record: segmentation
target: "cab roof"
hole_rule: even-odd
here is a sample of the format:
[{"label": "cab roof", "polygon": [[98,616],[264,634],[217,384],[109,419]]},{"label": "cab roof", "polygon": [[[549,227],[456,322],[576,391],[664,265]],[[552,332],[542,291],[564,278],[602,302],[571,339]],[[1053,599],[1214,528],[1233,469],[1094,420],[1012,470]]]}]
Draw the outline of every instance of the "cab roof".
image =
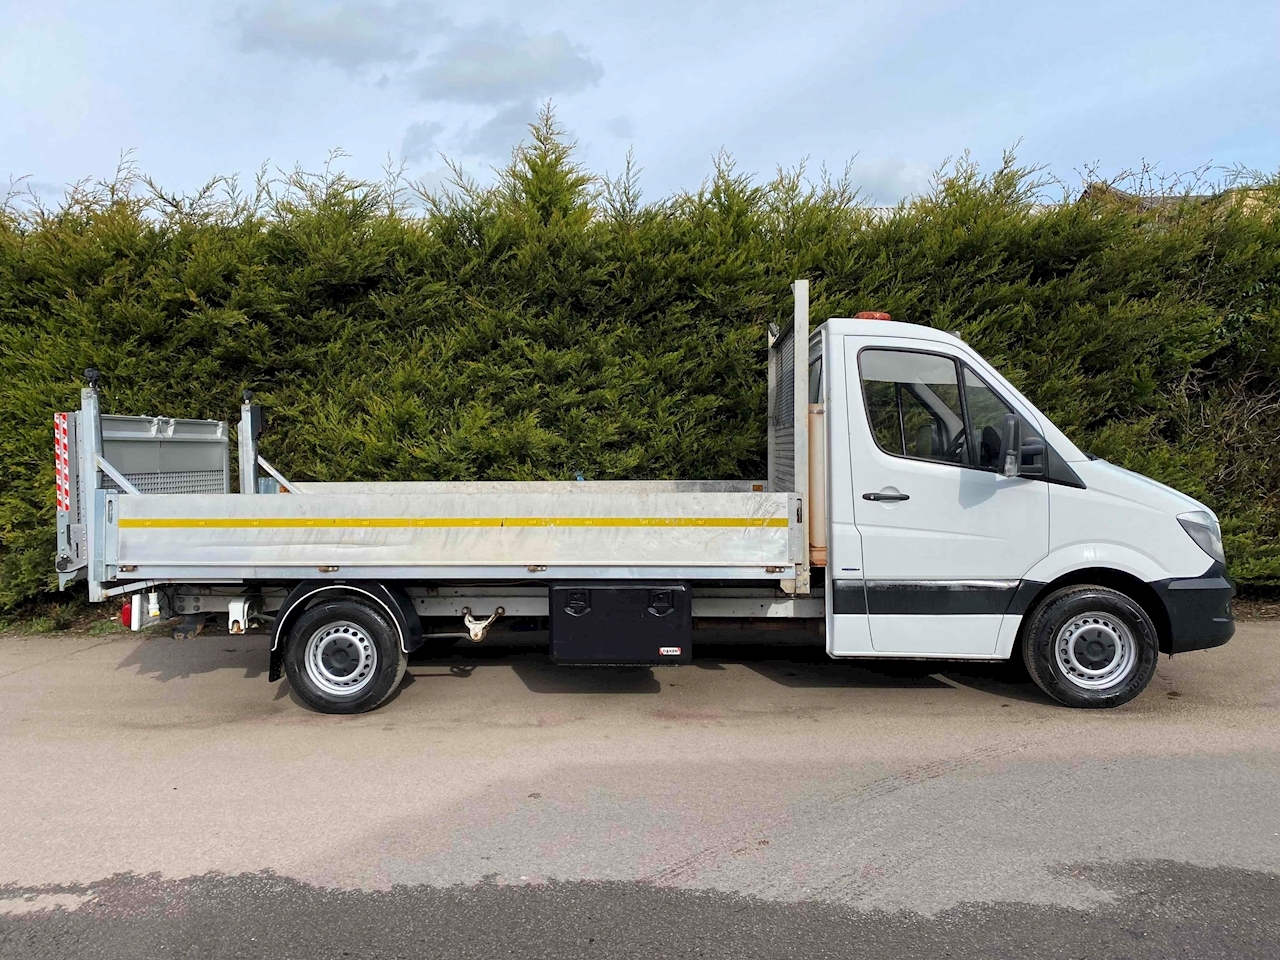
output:
[{"label": "cab roof", "polygon": [[825,327],[834,335],[871,336],[920,340],[951,343],[961,343],[960,339],[952,334],[925,325],[893,321],[847,318],[831,318],[814,328],[814,334]]}]

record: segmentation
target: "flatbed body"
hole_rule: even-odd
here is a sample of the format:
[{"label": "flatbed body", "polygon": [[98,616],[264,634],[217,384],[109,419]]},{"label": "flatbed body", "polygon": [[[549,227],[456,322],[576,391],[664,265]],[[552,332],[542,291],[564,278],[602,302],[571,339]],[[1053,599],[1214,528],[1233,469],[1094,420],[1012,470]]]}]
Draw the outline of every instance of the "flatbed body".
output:
[{"label": "flatbed body", "polygon": [[285,580],[330,576],[399,580],[624,578],[647,577],[726,581],[779,581],[791,577],[804,545],[797,521],[797,495],[763,490],[763,484],[704,482],[570,481],[566,482],[346,483],[301,483],[296,492],[271,495],[116,495],[103,535],[115,545],[114,570],[135,580],[198,582]]}]

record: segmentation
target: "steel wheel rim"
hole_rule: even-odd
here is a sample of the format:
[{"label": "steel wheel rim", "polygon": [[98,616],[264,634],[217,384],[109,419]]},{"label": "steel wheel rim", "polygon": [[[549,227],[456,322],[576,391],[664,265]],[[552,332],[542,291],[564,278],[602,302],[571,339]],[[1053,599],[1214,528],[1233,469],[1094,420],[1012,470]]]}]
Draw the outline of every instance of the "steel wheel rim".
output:
[{"label": "steel wheel rim", "polygon": [[1055,658],[1060,669],[1067,680],[1075,686],[1088,690],[1103,690],[1117,685],[1128,677],[1137,658],[1137,646],[1130,628],[1115,616],[1099,611],[1091,611],[1075,617],[1058,632],[1055,644]]},{"label": "steel wheel rim", "polygon": [[307,642],[304,658],[306,673],[311,682],[327,694],[338,696],[350,696],[362,690],[373,680],[377,659],[377,652],[372,640],[362,628],[349,621],[338,621],[326,625],[315,631]]}]

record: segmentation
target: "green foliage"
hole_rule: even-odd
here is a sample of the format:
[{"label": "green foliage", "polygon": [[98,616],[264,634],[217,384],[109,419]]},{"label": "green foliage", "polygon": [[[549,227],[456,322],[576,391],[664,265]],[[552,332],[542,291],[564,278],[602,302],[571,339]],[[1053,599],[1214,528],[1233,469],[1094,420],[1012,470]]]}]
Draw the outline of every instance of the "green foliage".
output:
[{"label": "green foliage", "polygon": [[126,176],[107,187],[78,190],[54,211],[10,203],[0,213],[0,565],[0,608],[52,589],[54,497],[51,421],[54,411],[76,409],[82,369],[102,370],[107,412],[234,419],[242,389],[253,388],[270,411],[263,453],[290,476],[315,480],[511,478],[741,478],[765,472],[765,325],[788,315],[790,279],[811,278],[814,321],[870,308],[961,333],[1083,448],[1183,489],[1221,513],[1234,576],[1253,583],[1280,583],[1280,389],[1280,191],[1266,179],[1207,201],[1130,204],[1121,193],[1091,190],[1045,206],[1034,173],[1009,160],[986,176],[965,159],[940,174],[931,192],[884,217],[865,208],[843,178],[807,184],[799,170],[757,183],[723,158],[700,191],[642,204],[632,168],[611,183],[576,167],[569,145],[547,113],[492,188],[460,181],[411,213],[397,185],[370,185],[330,173],[262,184],[252,193],[171,198]]}]

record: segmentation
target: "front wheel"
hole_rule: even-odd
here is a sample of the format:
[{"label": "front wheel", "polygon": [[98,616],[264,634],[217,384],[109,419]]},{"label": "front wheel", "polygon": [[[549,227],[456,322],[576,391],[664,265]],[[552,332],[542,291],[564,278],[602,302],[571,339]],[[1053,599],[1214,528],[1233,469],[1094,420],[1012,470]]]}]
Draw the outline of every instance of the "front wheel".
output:
[{"label": "front wheel", "polygon": [[1024,633],[1023,656],[1028,672],[1039,687],[1056,700],[1071,707],[1098,708],[1119,706],[1135,698],[1154,676],[1159,650],[1158,634],[1149,615],[1137,603],[1123,593],[1093,584],[1063,588],[1047,597],[1035,608]]},{"label": "front wheel", "polygon": [[383,613],[361,602],[346,600],[336,600],[319,604],[302,613],[290,632],[284,659],[285,669],[293,689],[306,704],[321,712],[336,714],[360,713],[376,708],[388,699],[399,686],[407,666],[407,655],[401,650],[396,630]]}]

